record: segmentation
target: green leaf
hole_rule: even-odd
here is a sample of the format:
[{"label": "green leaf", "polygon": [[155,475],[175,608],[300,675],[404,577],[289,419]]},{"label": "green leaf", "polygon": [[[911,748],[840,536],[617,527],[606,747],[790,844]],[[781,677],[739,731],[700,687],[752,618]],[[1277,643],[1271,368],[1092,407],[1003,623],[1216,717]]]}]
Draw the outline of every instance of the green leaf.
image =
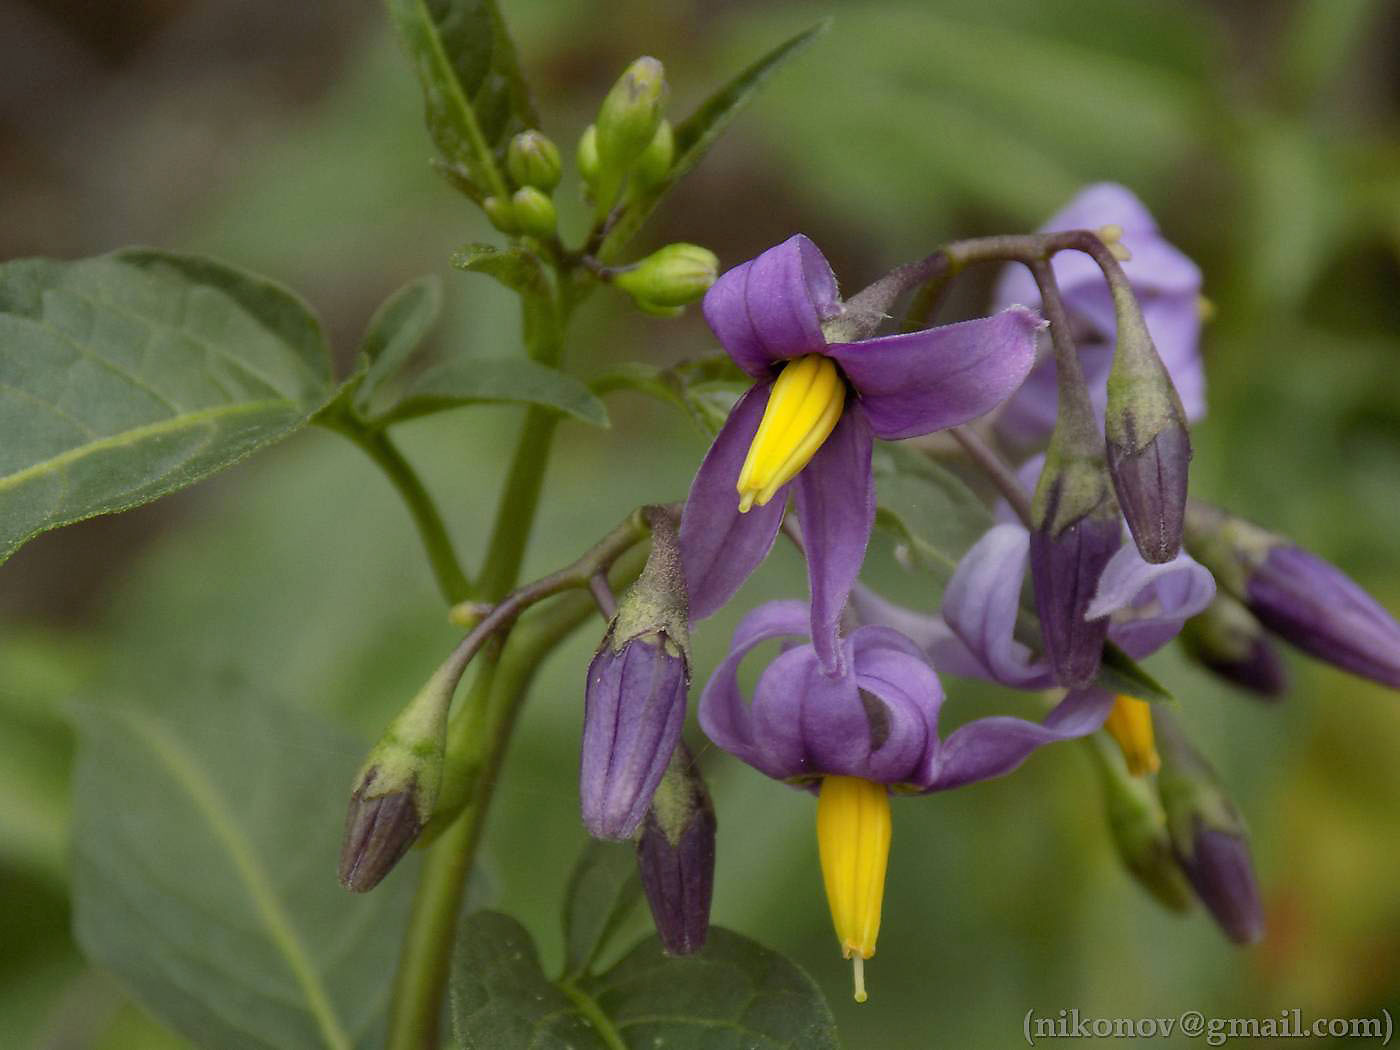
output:
[{"label": "green leaf", "polygon": [[143,504],[206,477],[302,426],[327,397],[331,384],[329,353],[318,323],[306,304],[280,285],[207,259],[139,249],[81,261],[23,260],[0,265],[0,476],[0,563],[35,534],[82,519]]},{"label": "green leaf", "polygon": [[675,128],[675,159],[666,177],[628,203],[610,231],[598,254],[604,260],[615,258],[670,189],[696,166],[731,122],[753,98],[772,74],[803,51],[830,28],[832,21],[828,18],[786,41],[765,55],[712,95],[692,114]]},{"label": "green leaf", "polygon": [[929,573],[942,584],[947,582],[964,554],[993,525],[993,517],[976,494],[954,474],[921,453],[901,444],[879,443],[872,464],[876,476],[878,499],[876,525],[893,535],[899,545],[902,560]]},{"label": "green leaf", "polygon": [[280,1050],[371,1048],[379,1045],[392,963],[414,883],[410,873],[397,872],[371,895],[344,893],[334,878],[346,796],[364,745],[303,712],[273,704],[240,690],[211,688],[207,681],[193,681],[170,716],[111,703],[77,709],[80,746],[75,792],[74,923],[76,938],[89,958],[120,975],[146,1007],[201,1046]]},{"label": "green leaf", "polygon": [[482,273],[492,277],[506,287],[523,295],[545,295],[548,290],[548,279],[544,264],[536,255],[518,247],[501,248],[487,243],[472,243],[454,253],[450,261],[453,266],[464,271]]},{"label": "green leaf", "polygon": [[458,358],[440,363],[424,371],[411,382],[394,404],[372,417],[372,424],[382,426],[453,408],[480,403],[524,403],[550,408],[584,422],[603,427],[611,425],[605,406],[581,381],[569,374],[531,360]]},{"label": "green leaf", "polygon": [[[589,387],[598,396],[625,389],[642,393],[682,410],[707,437],[714,437],[733,403],[729,388],[736,385],[746,386],[752,383],[724,352],[701,358],[683,361],[665,368],[640,362],[625,362],[611,367],[591,380]],[[727,397],[721,411],[717,413],[713,398],[717,392]]]},{"label": "green leaf", "polygon": [[565,975],[576,976],[586,972],[637,904],[642,892],[634,846],[589,840],[575,865],[566,892],[564,918],[565,948]]},{"label": "green leaf", "polygon": [[515,920],[499,913],[481,912],[466,919],[457,944],[452,983],[452,1011],[458,1043],[464,1050],[647,1050],[664,1045],[669,1050],[829,1050],[839,1046],[831,1013],[812,980],[790,961],[733,932],[712,926],[706,948],[692,957],[665,957],[655,937],[644,940],[607,973],[574,981],[552,982],[544,975],[530,934]]},{"label": "green leaf", "polygon": [[456,183],[477,197],[505,191],[498,167],[506,144],[514,134],[539,123],[519,67],[516,52],[493,0],[387,0],[391,16],[408,49],[423,91],[429,133],[448,164],[460,167],[468,179]]},{"label": "green leaf", "polygon": [[361,343],[360,351],[367,368],[355,392],[355,409],[362,414],[366,412],[375,392],[390,378],[400,371],[437,321],[442,308],[442,289],[440,279],[435,275],[425,275],[397,290],[380,306],[371,319]]},{"label": "green leaf", "polygon": [[1094,684],[1104,690],[1137,698],[1150,702],[1175,704],[1174,695],[1115,644],[1108,642],[1104,648],[1100,670]]}]

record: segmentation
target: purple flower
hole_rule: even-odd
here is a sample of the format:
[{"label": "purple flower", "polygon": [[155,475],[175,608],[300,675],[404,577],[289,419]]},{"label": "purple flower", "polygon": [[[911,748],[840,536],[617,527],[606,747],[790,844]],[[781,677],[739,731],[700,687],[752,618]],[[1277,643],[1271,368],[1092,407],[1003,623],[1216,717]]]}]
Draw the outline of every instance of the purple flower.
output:
[{"label": "purple flower", "polygon": [[840,673],[843,650],[837,640],[838,619],[864,558],[875,510],[871,463],[873,437],[900,439],[957,425],[987,412],[1018,388],[1033,363],[1037,319],[1025,308],[1011,308],[995,316],[927,330],[849,342],[828,342],[844,312],[830,266],[812,242],[799,234],[724,274],[704,298],[704,316],[733,360],[757,381],[735,406],[700,467],[689,494],[681,535],[691,615],[702,620],[722,607],[772,548],[791,490],[801,522],[811,590],[810,634],[824,672]]},{"label": "purple flower", "polygon": [[[944,593],[941,620],[898,608],[862,588],[852,596],[856,611],[862,622],[894,626],[910,635],[944,673],[985,679],[1018,689],[1038,691],[1056,685],[1055,675],[1043,654],[1033,648],[1038,639],[1023,637],[1017,630],[1018,617],[1022,615],[1021,591],[1029,560],[1030,535],[1020,524],[1004,523],[992,527],[961,560]],[[1086,614],[1089,619],[1108,618],[1108,638],[1134,659],[1142,659],[1167,643],[1179,632],[1185,620],[1207,607],[1216,592],[1211,573],[1184,553],[1164,565],[1145,562],[1131,543],[1123,543],[1106,565]]]},{"label": "purple flower", "polygon": [[661,631],[631,637],[614,649],[614,631],[610,629],[589,668],[586,687],[584,724],[580,773],[580,795],[583,820],[591,834],[602,839],[629,839],[643,821],[683,730],[688,682],[687,662],[680,649]]},{"label": "purple flower", "polygon": [[699,715],[702,728],[716,744],[773,779],[809,784],[827,776],[850,777],[920,793],[944,790],[1008,773],[1043,744],[1085,735],[1101,726],[1112,698],[1094,691],[1072,692],[1039,723],[1008,716],[991,716],[968,722],[940,740],[937,721],[943,700],[942,686],[919,645],[888,626],[862,625],[841,641],[849,672],[836,678],[824,673],[812,643],[787,648],[760,674],[751,704],[746,702],[736,674],[745,654],[766,641],[806,637],[809,629],[807,611],[801,602],[785,601],[764,604],[746,616],[735,631],[729,655],[712,676],[701,697]]},{"label": "purple flower", "polygon": [[[1041,228],[1046,232],[1118,226],[1122,231],[1121,242],[1132,255],[1122,266],[1137,296],[1151,338],[1179,394],[1188,419],[1197,420],[1205,413],[1204,376],[1199,350],[1201,273],[1196,265],[1162,237],[1150,213],[1136,196],[1119,184],[1101,183],[1088,186]],[[1068,312],[1075,327],[1076,342],[1094,406],[1102,418],[1107,398],[1107,381],[1115,345],[1116,325],[1112,298],[1101,271],[1089,257],[1075,250],[1056,254],[1052,265]],[[1022,447],[1042,446],[1053,428],[1056,416],[1056,379],[1053,358],[1048,353],[997,418],[998,430],[1007,441]],[[1037,307],[1040,301],[1035,282],[1024,266],[1009,266],[1001,273],[993,300],[1002,307],[1017,303]]]}]

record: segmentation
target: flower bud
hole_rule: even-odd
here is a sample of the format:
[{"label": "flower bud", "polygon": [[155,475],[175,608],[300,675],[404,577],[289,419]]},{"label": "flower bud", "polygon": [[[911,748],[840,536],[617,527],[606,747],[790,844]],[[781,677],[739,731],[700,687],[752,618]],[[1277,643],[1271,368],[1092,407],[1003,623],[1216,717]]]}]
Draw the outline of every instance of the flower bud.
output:
[{"label": "flower bud", "polygon": [[1097,674],[1109,624],[1107,616],[1091,620],[1086,617],[1104,567],[1122,544],[1120,516],[1102,462],[1085,457],[1062,458],[1052,446],[1033,498],[1030,546],[1030,565],[1034,594],[1047,659],[1059,683],[1072,689],[1088,684]]},{"label": "flower bud", "polygon": [[532,187],[547,193],[556,188],[561,176],[561,161],[558,149],[553,142],[537,130],[532,129],[517,134],[510,142],[507,154],[507,170],[518,187]]},{"label": "flower bud", "polygon": [[1258,621],[1242,604],[1228,594],[1220,592],[1205,611],[1187,621],[1180,636],[1185,650],[1196,662],[1227,681],[1267,699],[1276,699],[1286,691],[1288,684],[1287,670],[1277,650]]},{"label": "flower bud", "polygon": [[1159,705],[1153,710],[1162,762],[1158,783],[1176,859],[1197,895],[1229,939],[1241,945],[1257,942],[1264,935],[1264,916],[1247,843],[1247,833],[1242,819],[1222,788],[1212,768],[1190,744],[1173,716]]},{"label": "flower bud", "polygon": [[673,128],[669,121],[663,119],[651,141],[638,159],[634,173],[635,180],[643,187],[652,187],[662,182],[670,172],[675,152]]},{"label": "flower bud", "polygon": [[512,234],[519,232],[519,228],[512,203],[509,199],[493,196],[485,198],[482,204],[483,210],[494,227],[503,233]]},{"label": "flower bud", "polygon": [[581,135],[577,148],[575,160],[581,177],[588,186],[594,186],[597,182],[599,171],[599,162],[597,142],[597,130],[595,125],[589,125]]},{"label": "flower bud", "polygon": [[557,229],[557,216],[554,204],[544,192],[531,186],[525,186],[515,192],[511,199],[515,219],[521,231],[536,237],[547,238],[554,236]]},{"label": "flower bud", "polygon": [[714,875],[716,821],[713,806],[703,780],[688,749],[681,743],[675,750],[654,797],[636,847],[642,884],[663,949],[669,955],[687,955],[702,949],[707,936]]},{"label": "flower bud", "polygon": [[702,247],[684,243],[676,243],[664,247],[631,266],[616,273],[612,282],[644,307],[671,309],[685,306],[702,298],[717,278],[718,261],[714,253]]},{"label": "flower bud", "polygon": [[1136,299],[1125,279],[1109,280],[1115,306],[1117,341],[1109,378],[1105,428],[1108,464],[1126,522],[1142,557],[1150,563],[1164,563],[1174,558],[1180,549],[1187,492],[1188,468],[1191,452],[1186,413],[1170,377],[1155,348]]},{"label": "flower bud", "polygon": [[629,839],[644,819],[680,738],[684,720],[690,672],[687,601],[675,525],[669,513],[652,511],[652,550],[642,574],[622,599],[588,671],[580,775],[582,820],[594,836],[606,839]]},{"label": "flower bud", "polygon": [[596,124],[596,139],[598,162],[597,177],[593,184],[598,218],[602,218],[612,206],[625,180],[658,131],[668,90],[661,62],[645,56],[632,63],[604,98]]},{"label": "flower bud", "polygon": [[352,892],[365,892],[373,888],[389,873],[417,838],[432,814],[441,782],[444,758],[447,712],[460,674],[441,668],[392,723],[367,758],[356,778],[347,815],[339,866],[339,882]]},{"label": "flower bud", "polygon": [[1186,912],[1191,906],[1191,889],[1176,862],[1162,804],[1152,783],[1130,772],[1118,747],[1105,733],[1096,733],[1085,739],[1102,784],[1107,817],[1115,848],[1124,866],[1143,888],[1165,907],[1174,912]]},{"label": "flower bud", "polygon": [[1221,587],[1243,603],[1263,626],[1303,651],[1343,669],[1394,688],[1400,688],[1400,624],[1350,577],[1329,563],[1284,538],[1217,508],[1191,503],[1187,517],[1187,540],[1194,556],[1215,574]]}]

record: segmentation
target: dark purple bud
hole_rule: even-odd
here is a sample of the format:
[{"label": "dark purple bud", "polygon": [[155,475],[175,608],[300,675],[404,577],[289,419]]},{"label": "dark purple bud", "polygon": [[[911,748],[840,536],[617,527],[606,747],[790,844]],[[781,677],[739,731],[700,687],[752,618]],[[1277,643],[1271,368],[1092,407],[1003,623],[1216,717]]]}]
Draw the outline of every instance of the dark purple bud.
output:
[{"label": "dark purple bud", "polygon": [[1122,544],[1122,531],[1118,511],[1100,462],[1076,460],[1063,469],[1048,461],[1035,494],[1030,542],[1030,567],[1037,612],[1040,620],[1046,656],[1059,684],[1072,688],[1088,684],[1097,674],[1109,624],[1107,616],[1089,620],[1086,615],[1105,565]]},{"label": "dark purple bud", "polygon": [[380,770],[371,767],[353,793],[348,811],[339,864],[339,880],[344,887],[353,892],[366,892],[374,888],[400,860],[421,832],[424,818],[419,810],[414,782],[402,790],[393,790],[386,794],[372,794]]},{"label": "dark purple bud", "polygon": [[660,508],[648,509],[653,545],[643,573],[624,596],[587,673],[579,794],[584,822],[592,834],[603,839],[632,838],[644,818],[682,733],[690,675],[687,601],[674,517]]},{"label": "dark purple bud", "polygon": [[1237,944],[1251,944],[1261,939],[1265,931],[1264,914],[1249,852],[1245,824],[1207,761],[1191,744],[1174,716],[1161,705],[1153,705],[1154,727],[1162,763],[1157,782],[1177,861],[1198,896],[1227,936]]},{"label": "dark purple bud", "polygon": [[1193,555],[1211,570],[1222,588],[1244,603],[1261,624],[1297,648],[1343,669],[1394,688],[1400,688],[1400,623],[1365,591],[1337,567],[1276,534],[1214,507],[1193,503],[1188,507],[1187,538]]},{"label": "dark purple bud", "polygon": [[1151,563],[1166,563],[1180,551],[1187,496],[1188,466],[1192,454],[1186,414],[1172,381],[1155,348],[1135,295],[1120,269],[1105,270],[1114,300],[1117,335],[1113,364],[1109,377],[1105,424],[1107,460],[1124,517],[1142,558]]},{"label": "dark purple bud", "polygon": [[1265,934],[1265,920],[1247,843],[1243,837],[1213,828],[1197,818],[1189,850],[1177,849],[1177,860],[1199,898],[1231,941],[1243,945],[1257,943]]},{"label": "dark purple bud", "polygon": [[1353,673],[1400,690],[1400,624],[1349,576],[1324,560],[1290,543],[1273,547],[1248,578],[1244,598],[1251,611],[1265,626],[1301,650]]},{"label": "dark purple bud", "polygon": [[641,880],[664,951],[671,955],[687,955],[702,949],[707,936],[714,875],[716,821],[712,803],[692,756],[683,744],[677,748],[648,813],[636,848]]},{"label": "dark purple bud", "polygon": [[1187,653],[1198,663],[1226,681],[1266,699],[1278,699],[1288,688],[1288,673],[1282,658],[1257,619],[1240,603],[1228,594],[1217,592],[1217,596],[1203,613],[1187,621],[1180,636]]}]

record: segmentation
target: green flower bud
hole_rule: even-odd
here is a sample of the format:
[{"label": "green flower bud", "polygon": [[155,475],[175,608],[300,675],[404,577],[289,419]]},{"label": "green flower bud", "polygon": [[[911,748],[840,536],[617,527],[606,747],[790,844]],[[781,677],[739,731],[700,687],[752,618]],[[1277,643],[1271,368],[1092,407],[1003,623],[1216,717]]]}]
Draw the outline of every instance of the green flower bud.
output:
[{"label": "green flower bud", "polygon": [[687,305],[700,299],[716,280],[718,273],[718,259],[713,253],[702,247],[685,243],[674,243],[661,249],[635,264],[615,274],[612,282],[645,308],[670,309]]},{"label": "green flower bud", "polygon": [[339,865],[339,880],[352,892],[368,892],[384,878],[414,842],[433,813],[442,777],[447,714],[458,677],[442,668],[394,720],[368,756],[357,775],[348,810]]},{"label": "green flower bud", "polygon": [[525,186],[515,192],[512,198],[514,217],[522,232],[541,238],[553,237],[557,228],[557,216],[553,202],[544,192],[532,186]]},{"label": "green flower bud", "polygon": [[577,167],[584,182],[590,186],[596,185],[599,172],[599,160],[597,140],[597,130],[595,125],[589,125],[581,135],[577,148],[575,160]]},{"label": "green flower bud", "polygon": [[655,186],[664,180],[671,168],[674,159],[675,149],[673,129],[669,121],[663,119],[651,141],[638,159],[634,174],[637,184],[644,187]]},{"label": "green flower bud", "polygon": [[561,162],[559,152],[554,143],[540,132],[532,129],[518,134],[511,140],[507,154],[507,169],[511,177],[518,186],[535,188],[548,193],[556,187],[561,177]]},{"label": "green flower bud", "polygon": [[600,219],[611,207],[628,175],[658,131],[668,90],[662,64],[654,58],[644,56],[632,63],[605,97],[599,112],[596,135],[599,166],[595,189],[597,211]]},{"label": "green flower bud", "polygon": [[511,201],[505,198],[492,196],[485,199],[482,204],[483,210],[495,228],[504,233],[511,234],[519,232],[519,227]]}]

